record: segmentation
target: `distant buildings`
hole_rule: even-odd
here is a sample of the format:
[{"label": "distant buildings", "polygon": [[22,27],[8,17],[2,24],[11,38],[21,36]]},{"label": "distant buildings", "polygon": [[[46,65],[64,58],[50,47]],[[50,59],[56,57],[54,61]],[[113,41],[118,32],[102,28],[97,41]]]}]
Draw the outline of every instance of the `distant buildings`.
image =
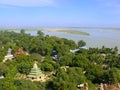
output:
[{"label": "distant buildings", "polygon": [[18,55],[24,54],[25,55],[30,55],[28,53],[24,51],[20,48],[19,47],[18,51],[13,54],[12,53],[12,49],[10,47],[7,52],[7,55],[4,57],[3,62],[6,62],[7,60],[11,60]]},{"label": "distant buildings", "polygon": [[88,49],[87,46],[82,46],[80,47],[78,48],[80,49]]},{"label": "distant buildings", "polygon": [[73,50],[70,50],[71,53],[75,53],[79,51],[81,49],[77,49]]},{"label": "distant buildings", "polygon": [[79,47],[79,48],[74,50],[70,50],[71,53],[75,53],[79,51],[81,50],[79,49],[89,49],[85,46],[83,46]]}]

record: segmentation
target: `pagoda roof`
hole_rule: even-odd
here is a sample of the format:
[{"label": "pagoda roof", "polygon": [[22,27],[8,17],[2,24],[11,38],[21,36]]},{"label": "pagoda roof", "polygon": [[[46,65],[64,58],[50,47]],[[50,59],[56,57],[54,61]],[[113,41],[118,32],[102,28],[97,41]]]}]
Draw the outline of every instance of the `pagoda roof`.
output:
[{"label": "pagoda roof", "polygon": [[14,56],[24,54],[22,55],[27,55],[27,52],[23,51],[20,47],[17,52],[14,53]]},{"label": "pagoda roof", "polygon": [[34,67],[32,68],[30,73],[29,73],[28,77],[32,77],[35,78],[43,76],[42,75],[42,71],[41,73],[40,67],[39,69],[36,63],[32,66]]}]

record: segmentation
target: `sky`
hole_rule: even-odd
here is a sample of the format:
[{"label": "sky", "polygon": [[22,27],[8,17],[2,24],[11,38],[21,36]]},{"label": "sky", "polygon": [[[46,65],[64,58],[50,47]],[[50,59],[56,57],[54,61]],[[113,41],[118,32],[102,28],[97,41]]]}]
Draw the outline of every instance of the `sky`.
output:
[{"label": "sky", "polygon": [[120,0],[0,0],[0,27],[55,27],[59,26],[68,27],[109,27],[120,27]]}]

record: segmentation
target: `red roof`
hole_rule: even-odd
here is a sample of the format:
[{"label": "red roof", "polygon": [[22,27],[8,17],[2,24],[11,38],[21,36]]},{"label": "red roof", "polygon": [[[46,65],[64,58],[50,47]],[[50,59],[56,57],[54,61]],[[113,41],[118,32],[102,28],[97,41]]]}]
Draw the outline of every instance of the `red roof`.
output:
[{"label": "red roof", "polygon": [[25,53],[20,47],[17,52],[14,53],[14,56],[24,54],[22,55],[26,55],[26,51]]}]

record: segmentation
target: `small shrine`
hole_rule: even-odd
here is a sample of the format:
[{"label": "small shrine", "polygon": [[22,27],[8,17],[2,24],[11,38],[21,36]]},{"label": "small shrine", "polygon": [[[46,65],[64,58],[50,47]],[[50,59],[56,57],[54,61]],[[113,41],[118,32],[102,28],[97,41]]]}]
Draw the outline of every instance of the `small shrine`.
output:
[{"label": "small shrine", "polygon": [[52,54],[52,58],[54,61],[58,61],[59,59],[57,53],[57,51],[55,50],[53,50],[51,56]]},{"label": "small shrine", "polygon": [[6,78],[3,76],[4,75],[0,76],[0,79]]},{"label": "small shrine", "polygon": [[32,68],[30,73],[28,73],[30,74],[26,76],[32,81],[37,81],[44,82],[48,79],[47,76],[44,75],[40,69],[39,67],[38,69],[37,62],[34,62],[36,63],[32,66],[34,67]]},{"label": "small shrine", "polygon": [[8,60],[12,60],[14,57],[11,52],[12,52],[12,49],[10,47],[7,52],[7,55],[4,57],[3,62],[6,62]]},{"label": "small shrine", "polygon": [[29,54],[21,49],[23,48],[19,48],[17,52],[14,53],[15,58],[17,54],[18,55],[23,55],[21,54],[26,55],[27,55]]}]

